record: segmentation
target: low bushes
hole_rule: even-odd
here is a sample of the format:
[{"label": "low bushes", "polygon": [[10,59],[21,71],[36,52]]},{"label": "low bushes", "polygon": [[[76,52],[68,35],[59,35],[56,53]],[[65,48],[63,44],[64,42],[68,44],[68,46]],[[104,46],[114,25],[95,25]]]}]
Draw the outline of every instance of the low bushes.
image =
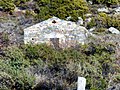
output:
[{"label": "low bushes", "polygon": [[[90,43],[83,46],[80,45],[78,48],[70,48],[63,50],[56,50],[46,45],[24,45],[20,47],[19,48],[15,46],[13,47],[8,47],[4,49],[3,48],[4,56],[1,56],[0,61],[0,72],[3,73],[3,72],[10,76],[10,80],[12,81],[9,87],[5,86],[9,89],[13,88],[16,90],[30,90],[34,88],[36,90],[43,88],[62,89],[62,90],[67,89],[76,89],[77,85],[77,78],[78,76],[82,76],[86,78],[87,82],[86,89],[95,90],[104,90],[108,87],[110,78],[109,75],[112,74],[114,75],[115,72],[119,73],[117,70],[115,62],[115,58],[113,58],[114,52],[114,46],[110,44],[100,44]],[[117,82],[120,78],[116,75],[113,79],[115,79],[113,81]],[[37,84],[36,82],[37,76],[35,75],[37,75],[41,78]]]},{"label": "low bushes", "polygon": [[47,19],[52,16],[54,16],[58,17],[62,19],[67,19],[65,18],[71,16],[73,21],[77,20],[77,17],[82,16],[83,18],[83,16],[87,11],[88,13],[88,9],[87,4],[84,0],[60,0],[62,1],[58,0],[47,0],[49,1],[43,0],[36,0],[39,7],[39,8],[40,13],[39,11],[38,16],[37,18],[43,19],[41,20]]},{"label": "low bushes", "polygon": [[60,0],[62,1],[58,0],[36,0],[32,3],[30,4],[34,4],[34,6],[29,6],[26,2],[28,2],[31,0],[12,0],[6,1],[8,0],[2,0],[1,2],[0,0],[0,5],[4,11],[12,13],[13,12],[14,12],[15,7],[18,7],[22,9],[29,9],[27,8],[31,7],[36,14],[37,14],[36,19],[44,20],[49,18],[53,16],[54,16],[58,17],[62,19],[67,19],[65,18],[70,16],[72,17],[71,20],[76,21],[80,15],[82,18],[86,12],[88,12],[87,2],[86,2],[83,0]]},{"label": "low bushes", "polygon": [[[27,68],[25,67],[29,67],[29,63],[28,61],[24,59],[24,56],[20,49],[16,47],[9,47],[5,49],[4,50],[4,57],[1,57],[0,60],[0,72],[3,73],[7,73],[5,74],[11,77],[9,78],[13,81],[12,82],[8,88],[6,83],[5,85],[4,82],[0,82],[0,85],[2,85],[0,89],[13,90],[13,89],[16,90],[28,90],[28,89],[30,90],[32,87],[34,81],[34,77],[28,74],[25,69]],[[4,81],[4,78],[3,79]]]},{"label": "low bushes", "polygon": [[14,8],[15,10],[15,5],[13,0],[1,0],[0,3],[0,5],[4,11],[9,12],[13,12]]},{"label": "low bushes", "polygon": [[103,29],[101,30],[97,30],[101,32],[106,30],[105,29],[105,28],[114,27],[118,29],[119,31],[120,28],[119,22],[120,23],[119,17],[120,17],[118,14],[117,16],[115,15],[109,16],[105,13],[99,13],[95,18],[94,16],[89,24],[88,22],[88,26],[86,27],[91,28],[95,26],[99,29]]},{"label": "low bushes", "polygon": [[89,1],[93,1],[93,3],[97,4],[101,4],[112,5],[116,5],[120,3],[120,1],[118,0],[87,0]]},{"label": "low bushes", "polygon": [[1,8],[2,6],[3,11],[11,13],[13,13],[15,8],[17,7],[15,6],[23,7],[21,8],[26,8],[27,6],[25,3],[31,0],[1,0],[0,3]]}]

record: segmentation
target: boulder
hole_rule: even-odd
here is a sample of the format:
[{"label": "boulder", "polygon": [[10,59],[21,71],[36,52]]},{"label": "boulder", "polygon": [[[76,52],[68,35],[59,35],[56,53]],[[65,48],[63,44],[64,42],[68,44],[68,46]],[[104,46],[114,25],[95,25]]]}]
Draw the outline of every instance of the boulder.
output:
[{"label": "boulder", "polygon": [[120,31],[113,27],[111,27],[107,30],[113,34],[120,34]]},{"label": "boulder", "polygon": [[102,12],[109,13],[109,10],[106,8],[100,8],[99,7],[98,12]]}]

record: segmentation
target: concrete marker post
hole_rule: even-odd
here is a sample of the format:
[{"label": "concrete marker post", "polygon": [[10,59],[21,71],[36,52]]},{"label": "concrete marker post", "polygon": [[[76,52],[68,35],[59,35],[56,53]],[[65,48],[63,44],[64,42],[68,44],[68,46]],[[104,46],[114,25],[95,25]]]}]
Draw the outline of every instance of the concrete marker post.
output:
[{"label": "concrete marker post", "polygon": [[83,77],[78,77],[78,83],[77,90],[85,90],[86,83],[86,79]]}]

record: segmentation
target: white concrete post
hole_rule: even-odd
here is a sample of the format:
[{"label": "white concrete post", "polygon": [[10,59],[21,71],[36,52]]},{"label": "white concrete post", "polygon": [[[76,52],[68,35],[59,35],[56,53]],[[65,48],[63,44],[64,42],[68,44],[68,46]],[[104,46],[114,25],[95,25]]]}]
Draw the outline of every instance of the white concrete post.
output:
[{"label": "white concrete post", "polygon": [[78,83],[77,90],[85,90],[86,83],[86,79],[83,77],[78,77]]}]

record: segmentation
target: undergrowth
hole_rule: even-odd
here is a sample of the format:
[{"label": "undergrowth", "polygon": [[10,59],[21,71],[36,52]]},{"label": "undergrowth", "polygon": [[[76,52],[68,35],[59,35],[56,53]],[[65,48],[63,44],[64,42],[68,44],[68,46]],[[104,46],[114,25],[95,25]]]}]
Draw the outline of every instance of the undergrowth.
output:
[{"label": "undergrowth", "polygon": [[[1,50],[4,52],[1,54],[0,63],[0,87],[1,89],[22,90],[30,90],[34,89],[36,90],[46,88],[49,90],[53,89],[57,90],[61,90],[76,89],[77,85],[77,78],[78,76],[82,76],[86,78],[87,82],[86,89],[93,90],[106,90],[106,88],[114,82],[118,82],[119,80],[119,72],[116,63],[115,65],[114,50],[114,45],[108,44],[100,44],[88,43],[90,44],[83,45],[79,45],[79,47],[75,48],[70,48],[63,50],[62,49],[56,50],[51,47],[48,46],[43,44],[39,45],[23,45],[19,47],[14,46],[10,46]],[[110,78],[111,79],[110,75],[114,75],[115,73],[116,71],[118,74],[112,79],[112,83],[109,83]],[[36,83],[37,76],[41,76],[41,79]]]}]

